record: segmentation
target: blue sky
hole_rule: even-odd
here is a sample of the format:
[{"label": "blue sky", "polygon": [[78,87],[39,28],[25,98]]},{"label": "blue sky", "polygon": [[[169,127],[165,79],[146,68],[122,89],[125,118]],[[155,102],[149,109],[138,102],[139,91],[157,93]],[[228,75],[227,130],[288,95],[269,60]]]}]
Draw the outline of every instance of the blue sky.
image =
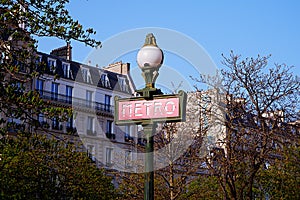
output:
[{"label": "blue sky", "polygon": [[[170,29],[181,33],[191,38],[205,49],[215,63],[217,67],[221,67],[222,53],[228,55],[231,49],[236,53],[246,57],[256,56],[257,54],[264,55],[272,54],[269,64],[278,63],[282,63],[295,66],[294,73],[300,76],[300,1],[274,1],[270,0],[260,1],[233,1],[229,0],[225,1],[195,1],[162,1],[154,0],[150,1],[132,0],[128,1],[114,0],[107,1],[91,0],[73,0],[68,6],[71,15],[78,20],[85,27],[93,27],[97,32],[95,38],[105,43],[109,38],[122,32],[134,29],[146,27],[154,27]],[[84,62],[92,49],[76,42],[72,42],[73,50],[73,60]],[[40,39],[39,46],[39,50],[48,53],[53,49],[65,45],[65,43],[56,39],[45,39]],[[135,62],[135,54],[129,54],[121,59],[125,62]],[[180,64],[184,65],[184,61]]]}]

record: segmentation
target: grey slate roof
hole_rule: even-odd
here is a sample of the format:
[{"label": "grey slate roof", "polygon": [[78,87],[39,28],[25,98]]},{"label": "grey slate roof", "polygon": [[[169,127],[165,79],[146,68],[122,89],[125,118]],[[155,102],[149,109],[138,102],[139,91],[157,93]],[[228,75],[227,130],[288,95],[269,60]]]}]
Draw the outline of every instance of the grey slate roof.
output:
[{"label": "grey slate roof", "polygon": [[[130,81],[126,75],[120,74],[103,69],[86,65],[75,61],[70,61],[53,55],[45,54],[47,53],[38,52],[39,55],[42,56],[42,62],[46,63],[46,65],[48,61],[48,57],[56,60],[56,74],[60,76],[59,77],[72,80],[74,81],[92,85],[102,88],[104,88],[125,93],[129,94],[133,94],[134,92],[129,86],[129,81]],[[80,70],[81,66],[87,69],[89,69],[90,75],[91,75],[92,83],[85,83],[82,74]],[[71,64],[70,65],[70,69],[73,75],[68,78],[64,77],[63,69],[62,68],[62,64],[63,62]],[[106,87],[106,86],[102,84],[99,71],[100,71],[107,74],[110,84],[111,87]],[[125,92],[121,90],[120,85],[118,82],[118,77],[124,77],[128,86],[128,92]],[[47,68],[47,69],[44,73],[52,75],[54,73],[50,71],[50,68]]]}]

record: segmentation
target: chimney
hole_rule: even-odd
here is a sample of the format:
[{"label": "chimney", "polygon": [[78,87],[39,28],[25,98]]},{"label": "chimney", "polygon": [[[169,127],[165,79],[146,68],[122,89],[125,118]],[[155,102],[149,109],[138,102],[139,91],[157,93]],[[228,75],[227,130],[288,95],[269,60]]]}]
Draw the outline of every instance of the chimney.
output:
[{"label": "chimney", "polygon": [[103,69],[113,72],[125,75],[129,74],[130,68],[130,64],[128,63],[123,63],[120,61],[121,62],[112,63],[114,64],[109,64],[109,66],[103,68]]},{"label": "chimney", "polygon": [[70,44],[70,41],[68,41],[67,44],[67,58],[66,59],[70,61],[72,61],[72,48]]},{"label": "chimney", "polygon": [[53,50],[50,52],[50,55],[58,56],[59,57],[67,60],[72,61],[72,48],[69,41],[68,41],[66,46],[61,47]]}]

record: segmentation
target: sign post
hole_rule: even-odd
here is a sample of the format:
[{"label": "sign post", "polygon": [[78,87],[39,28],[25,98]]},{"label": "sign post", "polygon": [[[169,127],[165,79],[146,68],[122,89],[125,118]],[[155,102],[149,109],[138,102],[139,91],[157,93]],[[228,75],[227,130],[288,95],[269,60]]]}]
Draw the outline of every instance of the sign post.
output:
[{"label": "sign post", "polygon": [[153,163],[154,153],[154,142],[153,137],[157,122],[176,122],[185,121],[185,117],[186,93],[180,90],[178,94],[168,95],[162,95],[162,93],[159,89],[155,88],[155,82],[158,75],[158,71],[163,62],[163,53],[156,43],[156,39],[151,32],[146,37],[145,43],[138,53],[137,58],[138,64],[142,71],[142,75],[145,80],[145,88],[135,91],[141,96],[132,98],[123,98],[115,97],[115,125],[122,125],[131,124],[133,123],[142,125],[146,137],[145,154],[145,165],[144,198],[146,200],[154,200],[154,167]]}]

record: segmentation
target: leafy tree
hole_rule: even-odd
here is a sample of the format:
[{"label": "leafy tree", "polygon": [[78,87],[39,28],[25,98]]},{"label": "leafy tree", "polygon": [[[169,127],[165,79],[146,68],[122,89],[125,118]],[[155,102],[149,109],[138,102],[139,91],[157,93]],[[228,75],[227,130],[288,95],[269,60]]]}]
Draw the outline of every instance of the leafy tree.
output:
[{"label": "leafy tree", "polygon": [[[51,118],[59,116],[61,120],[65,120],[71,113],[70,109],[57,108],[50,106],[50,104],[40,99],[37,91],[31,91],[34,78],[41,76],[46,69],[45,63],[37,63],[37,48],[38,42],[33,38],[34,36],[43,37],[52,37],[65,40],[65,41],[76,40],[90,46],[95,47],[100,45],[101,43],[89,37],[96,32],[90,28],[84,30],[81,24],[70,16],[65,6],[70,1],[66,0],[51,1],[47,0],[1,0],[0,15],[0,104],[0,112],[2,117],[0,122],[1,130],[1,135],[5,135],[8,128],[15,129],[19,129],[16,126],[28,127],[28,125],[35,128],[41,126],[36,119],[37,114],[43,113],[46,117]],[[7,126],[7,119],[18,119],[18,124],[10,122]]]},{"label": "leafy tree", "polygon": [[80,152],[76,149],[78,145],[68,143],[67,146],[65,142],[55,139],[50,139],[45,136],[37,135],[33,135],[30,137],[1,138],[6,141],[1,143],[0,166],[0,198],[3,199],[114,199],[116,195],[114,188],[111,182],[111,178],[108,178],[88,157],[85,152]]},{"label": "leafy tree", "polygon": [[[90,37],[96,32],[90,28],[85,30],[79,22],[70,16],[65,6],[70,1],[66,0],[1,0],[0,13],[0,131],[0,193],[1,199],[82,199],[113,199],[113,188],[108,178],[89,161],[86,154],[77,152],[78,148],[73,145],[66,147],[66,142],[46,139],[37,135],[42,133],[43,126],[37,119],[38,114],[43,114],[47,119],[58,118],[62,122],[72,115],[72,108],[55,107],[40,98],[39,92],[32,90],[33,81],[47,72],[46,63],[37,62],[37,53],[38,41],[33,38],[46,37],[51,37],[67,41],[76,40],[92,47],[98,47],[101,43]],[[46,131],[43,132],[47,135],[52,134]],[[56,74],[54,79],[59,78]]]},{"label": "leafy tree", "polygon": [[218,183],[217,177],[205,175],[200,175],[202,176],[198,176],[198,178],[192,182],[185,188],[186,192],[181,195],[178,199],[181,200],[187,199],[191,200],[206,199],[216,199],[216,200],[225,198],[224,197],[222,191],[222,189]]},{"label": "leafy tree", "polygon": [[[116,174],[118,178],[119,186],[117,189],[118,191],[121,195],[118,199],[126,199],[130,200],[137,199],[143,199],[144,197],[144,176],[143,174],[129,173],[118,173]],[[154,185],[156,186],[157,184],[155,183]]]},{"label": "leafy tree", "polygon": [[[119,179],[119,186],[117,190],[120,195],[117,199],[126,199],[130,200],[139,199],[143,199],[144,197],[144,174],[142,173],[118,173],[117,175]],[[168,187],[166,184],[165,180],[163,180],[161,176],[158,176],[155,172],[154,177],[154,198],[158,200],[165,200],[169,199],[169,196]]]},{"label": "leafy tree", "polygon": [[[262,170],[258,173],[258,177],[255,186],[256,192],[255,190],[256,196],[264,198],[268,197],[272,199],[300,199],[300,192],[299,188],[300,182],[300,174],[299,176],[300,168],[300,151],[299,147],[292,147],[287,149],[286,149],[282,157],[277,159],[267,168]],[[297,143],[299,144],[299,140]]]}]

